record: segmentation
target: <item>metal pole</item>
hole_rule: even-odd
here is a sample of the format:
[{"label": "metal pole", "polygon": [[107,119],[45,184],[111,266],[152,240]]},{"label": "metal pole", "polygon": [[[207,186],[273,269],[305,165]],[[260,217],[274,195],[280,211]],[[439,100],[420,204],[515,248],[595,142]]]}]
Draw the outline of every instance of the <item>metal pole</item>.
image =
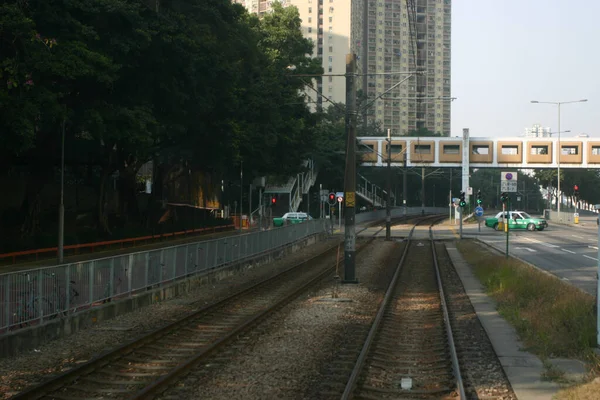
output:
[{"label": "metal pole", "polygon": [[[506,241],[506,257],[508,260],[509,256],[509,225],[510,217],[509,213],[510,207],[510,197],[506,204],[507,208],[505,221]],[[504,210],[504,205],[503,208]]]},{"label": "metal pole", "polygon": [[405,218],[407,215],[407,157],[406,150],[403,156],[403,201],[404,213],[403,211]]},{"label": "metal pole", "polygon": [[249,189],[249,228],[253,227],[252,226],[251,221],[252,223],[252,191],[253,187],[252,184],[250,184]]},{"label": "metal pole", "polygon": [[338,201],[338,228],[340,231],[341,234],[341,228],[342,210],[342,203]]},{"label": "metal pole", "polygon": [[344,186],[345,196],[345,241],[344,262],[345,268],[344,283],[358,283],[355,274],[355,203],[356,181],[355,143],[356,141],[356,81],[355,77],[356,59],[356,54],[347,54],[346,59],[346,123],[347,147]]},{"label": "metal pole", "polygon": [[597,294],[596,298],[597,312],[597,344],[600,348],[600,224],[598,224],[599,219],[597,219],[598,229],[598,241],[597,245],[598,249],[597,260]]},{"label": "metal pole", "polygon": [[[362,36],[362,40],[361,44],[363,52],[362,55],[362,91],[365,98],[367,105],[368,103],[368,78],[369,78],[366,74],[368,70],[368,35],[369,17],[368,13],[369,7],[369,0],[363,0],[363,14],[362,29],[363,27]],[[366,132],[368,128],[368,107],[363,107],[363,127]]]},{"label": "metal pole", "polygon": [[558,170],[557,175],[557,187],[559,198],[557,208],[559,221],[562,220],[560,212],[561,210],[562,197],[561,193],[560,172],[561,145],[560,134],[560,111],[561,103],[557,103],[558,107],[558,130],[557,161]]},{"label": "metal pole", "polygon": [[457,210],[459,213],[459,218],[460,220],[459,225],[460,239],[463,239],[463,223],[462,212],[463,208],[462,207],[458,207]]},{"label": "metal pole", "polygon": [[319,218],[322,219],[323,217],[324,205],[322,195],[322,184],[320,184],[319,187],[319,199],[320,209]]},{"label": "metal pole", "polygon": [[65,120],[63,117],[62,128],[61,153],[61,168],[60,191],[59,220],[58,243],[58,263],[62,264],[64,260],[64,186],[65,152],[64,148],[65,142]]},{"label": "metal pole", "polygon": [[263,213],[262,198],[263,196],[262,191],[262,187],[260,187],[259,190],[259,231],[262,231],[263,227]]},{"label": "metal pole", "polygon": [[421,198],[422,208],[422,212],[424,212],[425,204],[425,169],[426,168],[422,167],[421,172],[421,181],[422,179],[421,186]]},{"label": "metal pole", "polygon": [[310,215],[310,187],[307,191],[307,215]]},{"label": "metal pole", "polygon": [[242,200],[244,197],[244,163],[243,160],[240,164],[240,232],[242,232],[242,225],[243,225],[242,221],[242,217],[243,211],[242,213],[243,208],[242,204]]},{"label": "metal pole", "polygon": [[388,144],[387,153],[387,187],[388,195],[387,193],[386,216],[386,241],[391,241],[391,129],[387,129],[387,140]]},{"label": "metal pole", "polygon": [[450,172],[450,180],[449,189],[450,187],[449,194],[449,223],[453,222],[452,221],[452,203],[453,205],[452,196],[452,177],[453,171],[451,167]]}]

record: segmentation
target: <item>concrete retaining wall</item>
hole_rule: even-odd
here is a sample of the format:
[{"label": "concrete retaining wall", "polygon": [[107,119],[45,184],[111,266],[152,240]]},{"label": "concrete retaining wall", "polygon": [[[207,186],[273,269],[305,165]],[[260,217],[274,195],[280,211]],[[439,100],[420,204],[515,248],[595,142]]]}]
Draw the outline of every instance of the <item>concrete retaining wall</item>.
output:
[{"label": "concrete retaining wall", "polygon": [[46,322],[41,325],[24,328],[0,337],[0,357],[6,357],[13,356],[21,352],[32,349],[52,340],[67,336],[106,320],[147,306],[156,303],[183,295],[202,284],[212,282],[219,282],[244,270],[274,261],[296,252],[305,247],[316,243],[325,238],[326,234],[322,233],[301,240],[295,243],[247,260],[224,266],[218,269],[200,274],[123,299],[108,303],[64,317]]}]

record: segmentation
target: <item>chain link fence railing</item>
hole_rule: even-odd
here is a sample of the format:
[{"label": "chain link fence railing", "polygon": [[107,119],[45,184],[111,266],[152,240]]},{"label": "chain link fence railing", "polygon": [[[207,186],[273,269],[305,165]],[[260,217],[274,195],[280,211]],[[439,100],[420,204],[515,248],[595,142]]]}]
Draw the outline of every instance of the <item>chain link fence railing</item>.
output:
[{"label": "chain link fence railing", "polygon": [[0,334],[23,327],[38,324],[78,311],[161,286],[181,278],[219,268],[225,265],[255,257],[283,247],[302,239],[325,231],[324,220],[313,220],[302,223],[274,229],[146,251],[62,265],[32,269],[0,274]]}]

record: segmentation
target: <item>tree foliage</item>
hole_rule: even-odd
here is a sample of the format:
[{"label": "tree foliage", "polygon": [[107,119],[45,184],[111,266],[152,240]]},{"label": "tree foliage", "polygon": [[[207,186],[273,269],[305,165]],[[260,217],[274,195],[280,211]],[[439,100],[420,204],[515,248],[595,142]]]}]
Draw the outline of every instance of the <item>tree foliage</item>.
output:
[{"label": "tree foliage", "polygon": [[238,175],[241,161],[247,176],[263,175],[275,170],[285,175],[298,171],[302,160],[314,152],[319,141],[318,117],[311,114],[304,100],[303,81],[293,77],[287,67],[294,64],[297,73],[322,73],[319,60],[311,58],[313,43],[302,36],[298,9],[274,4],[274,12],[260,19],[229,0],[54,0],[5,0],[0,7],[0,164],[6,168],[17,165],[25,168],[27,190],[21,207],[24,234],[33,234],[39,227],[35,219],[41,203],[39,193],[44,184],[53,183],[60,164],[61,135],[65,133],[67,170],[74,174],[83,169],[87,184],[95,186],[97,202],[96,216],[102,230],[109,231],[105,218],[106,190],[110,177],[118,173],[121,214],[137,215],[135,174],[141,165],[150,160],[165,171],[158,176],[167,179],[174,167],[206,172],[217,180]]}]

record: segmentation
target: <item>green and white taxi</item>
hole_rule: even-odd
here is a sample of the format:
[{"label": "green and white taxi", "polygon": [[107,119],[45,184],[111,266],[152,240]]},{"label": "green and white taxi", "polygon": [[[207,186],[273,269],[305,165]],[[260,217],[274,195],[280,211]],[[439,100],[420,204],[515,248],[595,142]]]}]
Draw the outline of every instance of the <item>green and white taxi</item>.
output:
[{"label": "green and white taxi", "polygon": [[540,230],[541,231],[549,226],[547,222],[544,218],[535,218],[523,211],[514,210],[514,211],[499,212],[496,216],[485,219],[485,226],[499,230],[500,223],[508,222],[509,229],[526,229],[530,231]]}]

